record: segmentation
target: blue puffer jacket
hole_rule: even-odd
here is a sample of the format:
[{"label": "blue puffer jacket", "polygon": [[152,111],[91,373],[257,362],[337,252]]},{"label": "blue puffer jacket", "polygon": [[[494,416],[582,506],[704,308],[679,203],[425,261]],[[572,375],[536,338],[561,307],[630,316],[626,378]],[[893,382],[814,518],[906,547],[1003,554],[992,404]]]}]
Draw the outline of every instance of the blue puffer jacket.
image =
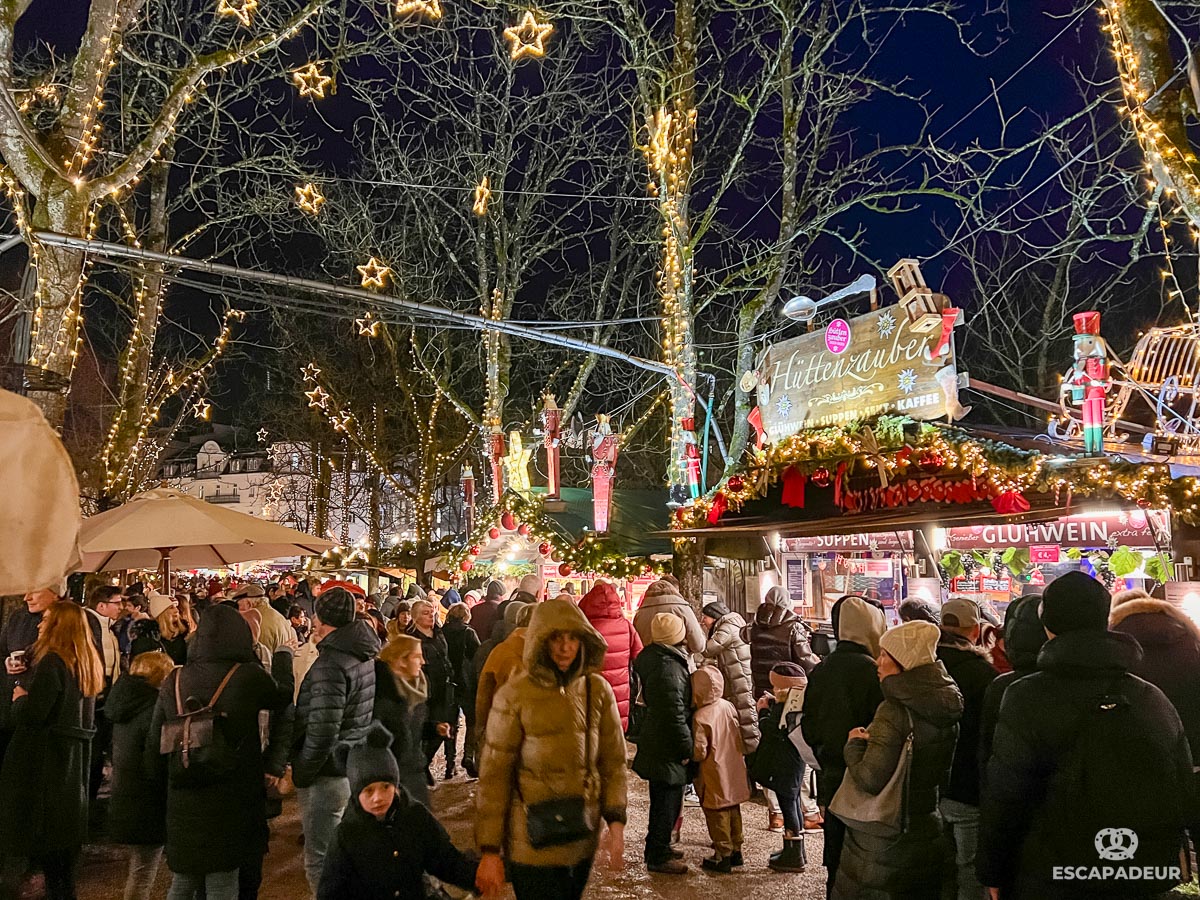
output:
[{"label": "blue puffer jacket", "polygon": [[346,773],[334,760],[333,749],[339,742],[356,743],[364,739],[371,722],[375,693],[375,674],[374,659],[381,647],[374,631],[363,621],[357,620],[332,632],[318,644],[318,658],[306,675],[300,690],[296,711],[296,737],[293,754],[293,780],[298,787],[309,787],[320,776],[341,776]]}]

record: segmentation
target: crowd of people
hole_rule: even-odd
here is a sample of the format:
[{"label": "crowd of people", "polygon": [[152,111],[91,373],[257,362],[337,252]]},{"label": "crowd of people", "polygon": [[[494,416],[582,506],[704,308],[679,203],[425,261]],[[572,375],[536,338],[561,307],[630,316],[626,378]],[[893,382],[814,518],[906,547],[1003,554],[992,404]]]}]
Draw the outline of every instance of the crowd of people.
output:
[{"label": "crowd of people", "polygon": [[[417,586],[368,597],[308,582],[208,586],[195,594],[97,586],[82,607],[54,589],[29,593],[0,628],[4,684],[0,686],[0,897],[16,897],[30,869],[43,872],[48,897],[73,899],[76,857],[89,836],[89,802],[108,779],[106,836],[129,849],[125,900],[147,900],[165,858],[172,900],[249,900],[259,894],[271,820],[294,793],[303,829],[303,869],[314,898],[434,897],[440,884],[493,896],[509,883],[519,900],[578,900],[596,860],[624,867],[629,773],[648,782],[649,814],[642,854],[648,872],[673,877],[690,871],[678,839],[688,791],[702,811],[713,849],[700,868],[730,876],[746,867],[742,807],[760,787],[766,793],[768,830],[782,835],[768,867],[786,873],[806,870],[805,832],[822,831],[828,897],[872,899],[1158,897],[1189,876],[1186,837],[1197,818],[1192,747],[1200,735],[1200,631],[1175,605],[1133,591],[1114,596],[1083,573],[1070,573],[1010,605],[1000,628],[971,599],[952,597],[938,609],[908,600],[894,628],[877,602],[848,594],[831,609],[836,644],[820,656],[785,592],[773,588],[748,622],[718,601],[696,610],[669,576],[650,586],[631,622],[614,586],[600,581],[586,595],[546,598],[532,575],[511,592],[497,580],[476,591],[427,594]],[[461,768],[476,788],[475,847],[457,848],[430,808],[431,791]]]}]

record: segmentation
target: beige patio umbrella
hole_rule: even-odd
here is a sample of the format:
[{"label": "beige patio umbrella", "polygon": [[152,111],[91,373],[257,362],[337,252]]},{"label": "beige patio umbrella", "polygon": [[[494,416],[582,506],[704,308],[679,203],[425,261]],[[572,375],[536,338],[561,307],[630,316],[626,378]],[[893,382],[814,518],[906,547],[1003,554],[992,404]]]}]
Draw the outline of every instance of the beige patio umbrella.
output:
[{"label": "beige patio umbrella", "polygon": [[162,566],[167,579],[172,565],[178,568],[217,568],[235,563],[304,555],[319,555],[334,546],[332,542],[269,521],[206,502],[172,489],[157,488],[138,494],[125,504],[84,520],[80,533],[82,563],[78,570],[91,572]]}]

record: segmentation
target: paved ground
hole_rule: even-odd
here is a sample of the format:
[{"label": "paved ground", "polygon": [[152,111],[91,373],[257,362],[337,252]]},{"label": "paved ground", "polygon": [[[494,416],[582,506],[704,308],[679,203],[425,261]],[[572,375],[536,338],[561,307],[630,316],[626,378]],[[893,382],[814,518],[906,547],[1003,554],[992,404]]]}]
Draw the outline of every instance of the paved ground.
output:
[{"label": "paved ground", "polygon": [[[597,868],[586,896],[597,898],[663,898],[667,900],[694,900],[698,897],[725,897],[752,900],[821,900],[824,896],[824,870],[819,864],[821,853],[821,832],[808,834],[809,871],[801,875],[777,875],[766,868],[767,856],[781,846],[780,836],[766,832],[766,811],[759,801],[746,804],[743,809],[746,835],[745,854],[747,865],[742,875],[714,876],[699,870],[699,862],[711,852],[701,810],[687,807],[681,845],[694,870],[686,876],[649,875],[640,859],[649,805],[644,782],[631,775],[631,802],[624,870],[616,873]],[[261,900],[300,900],[308,895],[302,871],[298,808],[293,798],[285,806],[284,816],[273,821],[270,852],[266,859]],[[80,867],[80,900],[112,900],[121,896],[127,859],[122,848],[109,845],[88,846]],[[476,785],[461,776],[439,787],[433,797],[435,811],[460,847],[471,847],[471,813]],[[169,875],[163,865],[154,897],[165,897]]]}]

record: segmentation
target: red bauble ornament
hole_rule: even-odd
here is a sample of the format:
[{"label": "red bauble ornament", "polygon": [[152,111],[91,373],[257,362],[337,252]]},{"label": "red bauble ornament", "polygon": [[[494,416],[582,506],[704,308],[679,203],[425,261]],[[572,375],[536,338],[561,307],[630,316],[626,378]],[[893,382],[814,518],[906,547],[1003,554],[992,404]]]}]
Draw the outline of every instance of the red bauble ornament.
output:
[{"label": "red bauble ornament", "polygon": [[527,524],[521,524],[517,529],[518,534],[524,537],[528,537],[531,532],[531,527]]},{"label": "red bauble ornament", "polygon": [[812,472],[810,479],[815,486],[823,488],[830,485],[832,478],[829,469],[825,467],[819,467]]},{"label": "red bauble ornament", "polygon": [[919,461],[920,467],[925,471],[931,472],[940,470],[945,464],[945,457],[940,453],[933,450],[922,455]]},{"label": "red bauble ornament", "polygon": [[512,512],[506,512],[502,514],[501,520],[501,526],[506,530],[511,531],[516,528],[516,519]]},{"label": "red bauble ornament", "polygon": [[460,570],[464,572],[469,572],[474,566],[474,562],[470,560],[463,560],[459,566]]},{"label": "red bauble ornament", "polygon": [[488,534],[490,539],[494,540],[498,539],[501,535],[501,530],[497,527],[493,526],[493,527],[489,529]]},{"label": "red bauble ornament", "polygon": [[551,543],[547,541],[544,541],[539,544],[538,549],[540,555],[545,556],[549,556],[553,549]]},{"label": "red bauble ornament", "polygon": [[477,545],[471,545],[468,549],[469,555],[473,556],[477,556],[479,553],[481,548]]},{"label": "red bauble ornament", "polygon": [[744,486],[744,481],[741,476],[735,475],[729,478],[727,482],[728,490],[732,492],[738,492],[742,490]]},{"label": "red bauble ornament", "polygon": [[565,577],[570,575],[572,571],[572,566],[568,563],[563,563],[559,566],[558,571],[561,576]]}]

